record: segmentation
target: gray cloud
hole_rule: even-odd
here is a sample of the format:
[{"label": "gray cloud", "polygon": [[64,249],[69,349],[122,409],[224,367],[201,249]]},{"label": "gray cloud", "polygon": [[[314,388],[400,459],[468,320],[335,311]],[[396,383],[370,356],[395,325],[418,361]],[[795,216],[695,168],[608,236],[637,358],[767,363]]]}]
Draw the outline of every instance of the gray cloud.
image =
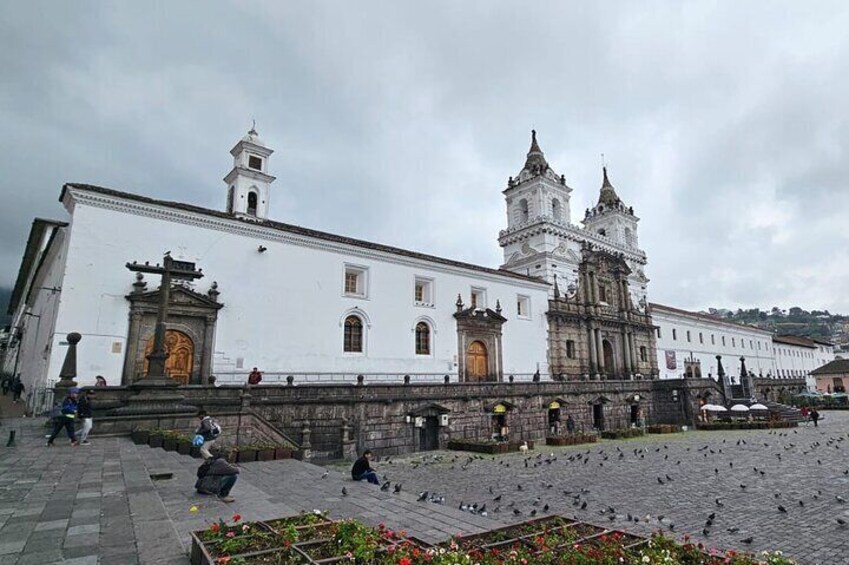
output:
[{"label": "gray cloud", "polygon": [[230,147],[256,117],[261,135],[275,148],[272,214],[285,221],[493,266],[502,261],[495,237],[506,221],[501,190],[523,163],[530,127],[536,127],[548,159],[574,189],[571,215],[576,223],[596,197],[600,182],[600,153],[605,153],[617,191],[641,216],[640,241],[649,256],[652,300],[686,308],[789,305],[849,312],[845,283],[849,274],[849,237],[844,226],[849,203],[849,124],[842,110],[848,93],[849,12],[842,3],[751,2],[740,5],[709,3],[549,3],[447,2],[198,2],[90,5],[37,2],[0,5],[0,172],[0,196],[8,203],[0,214],[0,285],[13,282],[32,216],[64,217],[56,199],[63,181],[80,181],[213,207],[223,208]]}]

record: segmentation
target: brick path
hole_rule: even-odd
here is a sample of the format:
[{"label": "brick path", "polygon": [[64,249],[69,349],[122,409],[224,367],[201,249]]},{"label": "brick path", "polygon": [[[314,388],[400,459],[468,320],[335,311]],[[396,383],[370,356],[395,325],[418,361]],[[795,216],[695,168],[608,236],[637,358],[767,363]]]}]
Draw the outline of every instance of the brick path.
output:
[{"label": "brick path", "polygon": [[[193,488],[198,461],[172,452],[134,445],[126,438],[92,438],[92,445],[72,448],[60,438],[55,448],[45,448],[44,429],[38,426],[43,420],[4,420],[0,430],[18,429],[18,447],[0,447],[0,563],[7,565],[89,564],[116,565],[165,565],[188,564],[189,532],[238,512],[247,520],[270,519],[294,514],[302,510],[330,510],[333,517],[356,517],[369,524],[386,523],[390,528],[407,530],[425,540],[438,541],[458,533],[472,533],[491,527],[492,520],[469,516],[452,507],[416,502],[414,494],[383,492],[373,485],[350,481],[345,474],[331,470],[324,479],[325,469],[293,460],[245,464],[232,494],[238,499],[229,506],[212,497],[196,495]],[[153,481],[150,474],[173,473],[172,479]],[[196,514],[188,510],[193,504],[200,508]],[[348,490],[348,496],[342,497],[342,486]]]},{"label": "brick path", "polygon": [[[541,514],[546,503],[550,511],[645,535],[674,523],[674,533],[687,534],[711,547],[742,549],[751,551],[780,550],[807,564],[849,564],[849,527],[839,526],[836,518],[849,519],[849,413],[829,412],[819,428],[802,426],[798,430],[711,432],[692,432],[562,448],[538,447],[526,469],[523,455],[479,456],[470,462],[468,453],[435,451],[432,455],[392,459],[374,464],[378,471],[412,491],[435,489],[447,495],[446,505],[486,503],[490,516],[508,522],[525,520],[534,509]],[[710,514],[717,513],[707,535],[701,533]],[[578,493],[587,488],[576,507],[573,498],[562,491]],[[628,520],[628,514],[640,518],[639,524]],[[835,500],[838,495],[848,500],[844,505]],[[748,545],[740,542],[750,536],[755,539]],[[545,463],[554,452],[557,461]],[[786,508],[787,514],[778,511],[779,504]],[[616,513],[603,512],[612,506]],[[501,494],[500,503],[492,500]],[[514,516],[513,507],[522,513]],[[588,506],[580,511],[583,500]]]}]

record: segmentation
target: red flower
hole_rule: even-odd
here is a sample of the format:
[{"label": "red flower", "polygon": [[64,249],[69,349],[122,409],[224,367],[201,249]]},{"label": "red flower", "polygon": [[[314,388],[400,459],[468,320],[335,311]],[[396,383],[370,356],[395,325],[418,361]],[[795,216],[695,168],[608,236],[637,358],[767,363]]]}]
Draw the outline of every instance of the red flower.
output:
[{"label": "red flower", "polygon": [[404,557],[399,560],[398,565],[411,565],[411,561],[409,558],[405,557]]},{"label": "red flower", "polygon": [[218,532],[220,529],[220,527],[218,523],[214,523],[210,528],[210,531],[214,532]]},{"label": "red flower", "polygon": [[235,522],[239,522],[241,519],[242,518],[240,514],[235,514],[232,518],[233,521]]}]

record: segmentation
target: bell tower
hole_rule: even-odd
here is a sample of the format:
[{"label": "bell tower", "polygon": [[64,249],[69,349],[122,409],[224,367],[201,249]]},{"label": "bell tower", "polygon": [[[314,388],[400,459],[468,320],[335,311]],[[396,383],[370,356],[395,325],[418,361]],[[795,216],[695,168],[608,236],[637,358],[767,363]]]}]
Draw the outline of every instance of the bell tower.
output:
[{"label": "bell tower", "polygon": [[276,178],[268,174],[268,160],[273,150],[267,147],[258,134],[254,124],[247,134],[239,140],[230,152],[234,159],[233,169],[223,179],[228,187],[226,212],[242,218],[256,220],[263,220],[268,218],[270,199],[270,185]]},{"label": "bell tower", "polygon": [[504,194],[507,212],[507,228],[499,233],[499,244],[504,250],[504,263],[501,268],[523,274],[539,277],[554,285],[556,277],[560,285],[567,285],[575,279],[580,258],[580,246],[576,238],[569,238],[567,234],[577,229],[570,222],[570,194],[573,190],[566,185],[565,176],[557,174],[547,162],[537,140],[536,132],[532,130],[531,143],[524,166],[517,176],[509,178]]}]

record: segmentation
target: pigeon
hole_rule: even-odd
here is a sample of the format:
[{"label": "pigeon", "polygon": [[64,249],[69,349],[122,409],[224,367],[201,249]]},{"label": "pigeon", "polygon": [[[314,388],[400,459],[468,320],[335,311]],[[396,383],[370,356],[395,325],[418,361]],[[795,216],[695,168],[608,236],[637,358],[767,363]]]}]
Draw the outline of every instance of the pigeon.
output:
[{"label": "pigeon", "polygon": [[390,481],[386,481],[381,487],[380,490],[383,491],[388,491],[391,485]]},{"label": "pigeon", "polygon": [[348,491],[347,491],[346,487],[343,486],[342,489],[342,496],[346,496],[348,495]]},{"label": "pigeon", "polygon": [[424,491],[420,493],[419,494],[417,500],[418,501],[425,501],[428,499],[428,495],[429,495],[428,491]]},{"label": "pigeon", "polygon": [[587,506],[587,502],[585,501],[581,504],[580,508],[581,510],[585,510]]},{"label": "pigeon", "polygon": [[501,501],[502,497],[502,496],[500,493],[499,495],[493,498],[493,501],[497,502]]},{"label": "pigeon", "polygon": [[783,506],[782,505],[778,505],[778,511],[782,513],[787,513],[787,509]]},{"label": "pigeon", "polygon": [[517,516],[521,514],[521,511],[518,509],[513,509],[513,514]]},{"label": "pigeon", "polygon": [[716,498],[715,501],[716,505],[719,507],[723,507],[724,505],[720,498]]},{"label": "pigeon", "polygon": [[746,544],[750,544],[752,543],[754,539],[753,536],[751,536],[744,539],[740,540],[740,542]]},{"label": "pigeon", "polygon": [[739,531],[739,527],[730,527],[726,530],[730,533],[735,533]]},{"label": "pigeon", "polygon": [[329,475],[329,471],[325,471],[321,477],[321,479],[326,479]]},{"label": "pigeon", "polygon": [[394,489],[394,493],[397,494],[401,492],[402,488],[402,485],[403,484],[399,483],[395,485]]},{"label": "pigeon", "polygon": [[840,526],[844,526],[847,524],[846,520],[845,520],[841,518],[837,518],[837,522]]},{"label": "pigeon", "polygon": [[[845,498],[839,495],[836,495],[835,497],[836,501],[842,504],[846,502]],[[819,494],[819,491],[818,492]]]}]

